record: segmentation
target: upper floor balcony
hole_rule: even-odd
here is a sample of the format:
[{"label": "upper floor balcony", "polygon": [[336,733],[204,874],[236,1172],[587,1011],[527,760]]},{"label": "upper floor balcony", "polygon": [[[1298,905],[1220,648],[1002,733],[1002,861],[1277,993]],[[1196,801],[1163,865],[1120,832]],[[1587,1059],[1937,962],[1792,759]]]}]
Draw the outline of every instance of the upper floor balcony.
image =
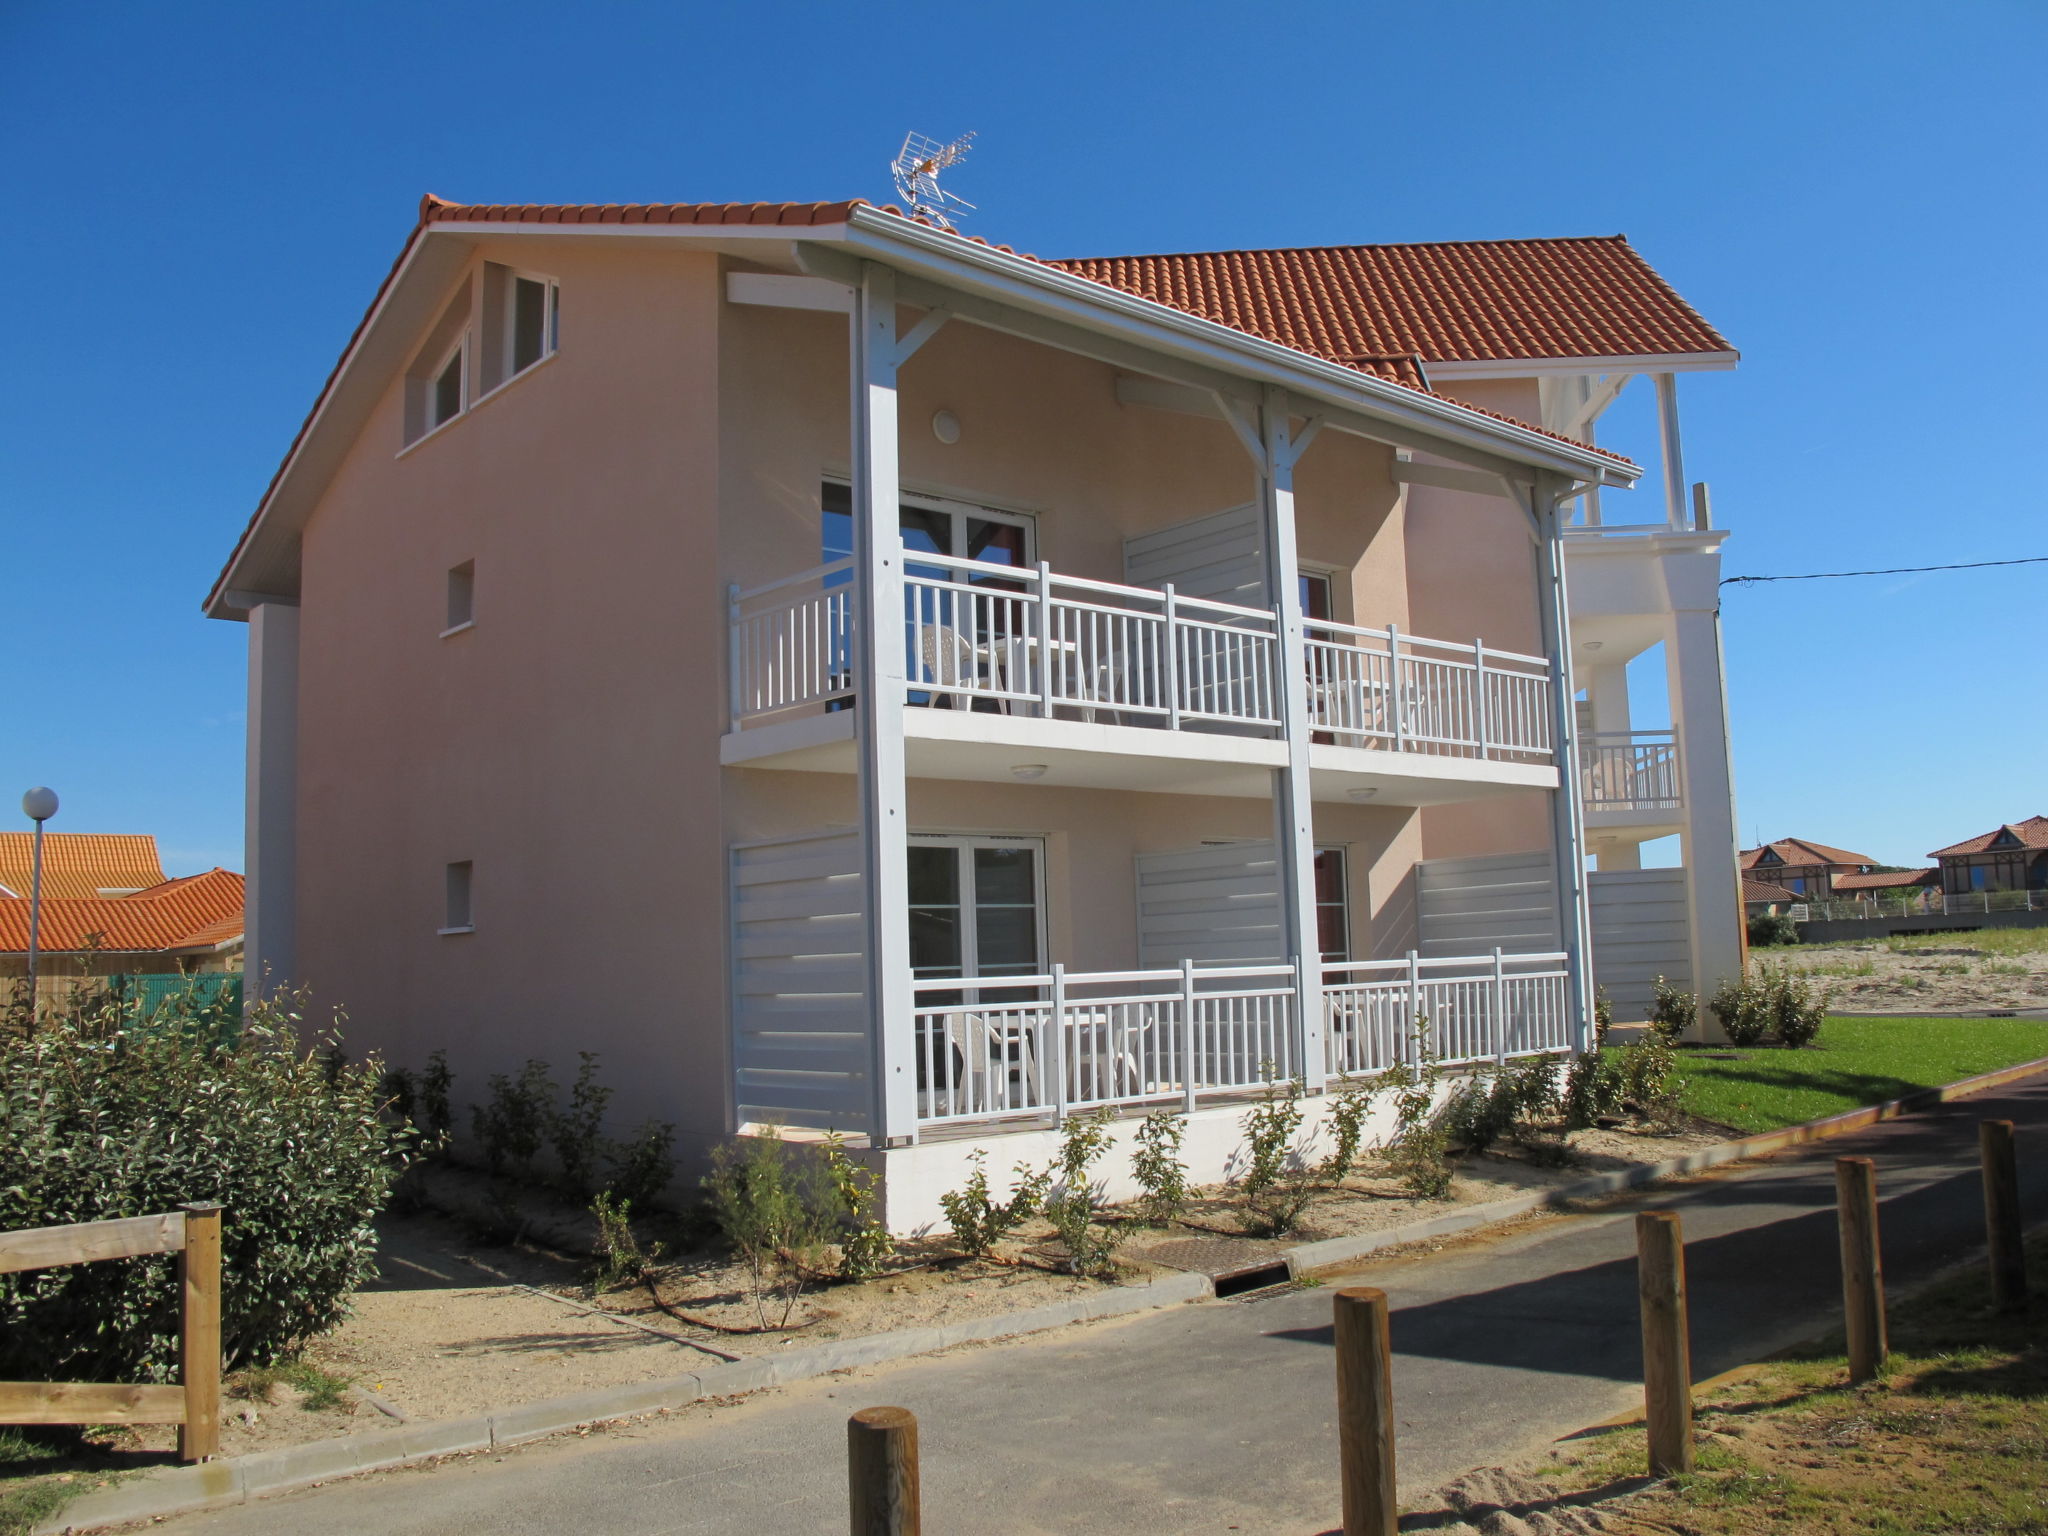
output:
[{"label": "upper floor balcony", "polygon": [[1679,743],[1673,729],[1588,732],[1580,743],[1580,768],[1585,822],[1588,830],[1619,837],[1623,842],[1638,842],[1675,832],[1683,820],[1684,802]]},{"label": "upper floor balcony", "polygon": [[[907,565],[900,633],[910,768],[916,777],[1030,778],[1097,787],[1265,795],[1269,771],[1286,760],[1279,617],[1273,610],[1053,571],[917,552]],[[1552,670],[1545,657],[1311,618],[1302,651],[1316,798],[1335,800],[1364,785],[1389,804],[1431,804],[1501,790],[1554,786]],[[849,771],[855,647],[862,642],[849,560],[843,559],[730,596],[728,764]]]}]

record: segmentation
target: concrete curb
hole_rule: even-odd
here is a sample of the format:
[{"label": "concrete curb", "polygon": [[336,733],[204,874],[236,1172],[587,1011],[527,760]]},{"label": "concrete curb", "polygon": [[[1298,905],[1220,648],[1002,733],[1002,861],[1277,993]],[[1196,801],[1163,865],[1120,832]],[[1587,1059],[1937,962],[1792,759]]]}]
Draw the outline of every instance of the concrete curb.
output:
[{"label": "concrete curb", "polygon": [[186,1467],[161,1469],[112,1488],[80,1496],[57,1515],[35,1527],[33,1536],[54,1536],[223,1507],[337,1478],[469,1452],[484,1451],[612,1420],[681,1408],[703,1399],[732,1396],[856,1367],[894,1362],[970,1342],[999,1339],[1209,1299],[1215,1291],[1207,1275],[1182,1272],[1140,1286],[1112,1289],[1021,1312],[822,1344],[660,1380],[608,1388],[511,1407],[489,1415],[415,1424]]},{"label": "concrete curb", "polygon": [[1565,1186],[1478,1205],[1436,1218],[1374,1233],[1343,1237],[1291,1247],[1282,1254],[1292,1278],[1340,1265],[1390,1247],[1471,1230],[1549,1206],[1598,1197],[1668,1178],[1853,1132],[1881,1122],[2048,1072],[2048,1058],[2041,1058],[1811,1122],[1716,1145],[1669,1159],[1595,1176]]},{"label": "concrete curb", "polygon": [[[32,1536],[72,1536],[110,1526],[226,1506],[354,1474],[504,1446],[609,1421],[679,1408],[707,1398],[731,1396],[857,1367],[900,1361],[968,1342],[1000,1339],[1212,1298],[1214,1283],[1203,1273],[1180,1273],[1136,1287],[1114,1289],[1023,1312],[822,1344],[669,1378],[545,1400],[463,1419],[420,1423],[192,1466],[158,1470],[115,1487],[82,1496],[33,1530]],[[2048,1071],[2047,1057],[1813,1122],[1701,1149],[1696,1152],[1370,1234],[1297,1245],[1281,1253],[1291,1278],[1346,1263],[1381,1249],[1483,1227],[1539,1208],[1585,1199],[1834,1136]]]}]

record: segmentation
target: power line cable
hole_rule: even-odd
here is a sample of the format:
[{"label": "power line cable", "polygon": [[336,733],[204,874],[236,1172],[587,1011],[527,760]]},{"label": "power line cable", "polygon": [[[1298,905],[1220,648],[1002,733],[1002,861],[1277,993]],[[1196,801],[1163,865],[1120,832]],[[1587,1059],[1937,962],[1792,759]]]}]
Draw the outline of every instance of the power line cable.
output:
[{"label": "power line cable", "polygon": [[2048,563],[2048,556],[2041,556],[1932,566],[1788,575],[1747,575],[1722,578],[1721,585],[1801,580],[1830,579],[1896,574],[1909,574],[2020,565],[2035,563]]}]

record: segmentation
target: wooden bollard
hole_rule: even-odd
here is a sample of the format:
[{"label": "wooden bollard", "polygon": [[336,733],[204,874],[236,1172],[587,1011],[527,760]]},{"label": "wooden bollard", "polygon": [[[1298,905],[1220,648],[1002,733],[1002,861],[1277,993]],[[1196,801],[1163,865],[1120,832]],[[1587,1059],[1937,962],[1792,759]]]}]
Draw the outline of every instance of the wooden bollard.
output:
[{"label": "wooden bollard", "polygon": [[1389,1312],[1386,1294],[1379,1289],[1343,1288],[1334,1294],[1334,1343],[1336,1358],[1343,1536],[1394,1536],[1399,1521],[1396,1497],[1396,1438],[1392,1404]]},{"label": "wooden bollard", "polygon": [[215,1203],[193,1203],[180,1206],[185,1215],[185,1240],[178,1264],[182,1300],[180,1368],[184,1397],[184,1417],[179,1430],[179,1457],[186,1462],[204,1461],[218,1455],[222,1365],[221,1302],[222,1207]]},{"label": "wooden bollard", "polygon": [[859,1410],[848,1419],[848,1463],[851,1536],[919,1536],[921,1525],[917,1418],[911,1411],[900,1407],[884,1406]]},{"label": "wooden bollard", "polygon": [[1980,1141],[1989,1268],[1994,1307],[2005,1313],[2027,1310],[2028,1292],[2020,1206],[2014,1122],[2007,1120],[1980,1121]]},{"label": "wooden bollard", "polygon": [[1878,1226],[1874,1162],[1861,1156],[1836,1159],[1836,1174],[1846,1339],[1851,1382],[1868,1381],[1876,1376],[1888,1351]]},{"label": "wooden bollard", "polygon": [[1690,1473],[1694,1467],[1689,1330],[1681,1221],[1674,1211],[1649,1211],[1636,1214],[1639,1292],[1642,1332],[1649,1471],[1656,1476]]}]

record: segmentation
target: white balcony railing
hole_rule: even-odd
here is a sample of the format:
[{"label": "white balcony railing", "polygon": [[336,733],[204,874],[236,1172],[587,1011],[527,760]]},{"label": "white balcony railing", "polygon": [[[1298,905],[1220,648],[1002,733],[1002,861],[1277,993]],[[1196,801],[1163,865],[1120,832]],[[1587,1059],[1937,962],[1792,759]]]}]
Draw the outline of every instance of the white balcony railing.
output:
[{"label": "white balcony railing", "polygon": [[1333,1076],[1374,1073],[1415,1059],[1414,1027],[1419,1017],[1429,1022],[1428,1048],[1445,1064],[1499,1061],[1524,1055],[1571,1050],[1576,1043],[1570,1015],[1565,953],[1507,954],[1497,950],[1480,957],[1422,958],[1412,951],[1405,959],[1326,965],[1323,996],[1327,1071]]},{"label": "white balcony railing", "polygon": [[1409,752],[1537,763],[1552,761],[1549,665],[1544,658],[1405,635],[1393,626],[1381,631],[1310,619],[1306,625],[1311,720],[1340,744]]},{"label": "white balcony railing", "polygon": [[1589,733],[1582,741],[1581,762],[1585,809],[1635,811],[1678,810],[1683,806],[1678,748],[1673,730]]},{"label": "white balcony railing", "polygon": [[[1044,564],[1027,569],[918,553],[907,562],[903,643],[911,702],[1169,729],[1275,732],[1280,728],[1278,620],[1273,612],[1152,589],[1060,575]],[[1320,621],[1308,621],[1306,653],[1311,726],[1319,739],[1355,747],[1523,763],[1552,762],[1550,667],[1542,657]],[[799,709],[826,707],[850,697],[855,629],[849,561],[840,561],[731,596],[731,713],[733,729]]]},{"label": "white balcony railing", "polygon": [[[1197,967],[1186,961],[1176,970],[1046,974],[992,979],[926,979],[915,982],[914,1030],[919,1122],[934,1124],[1055,1115],[1102,1106],[1174,1102],[1191,1111],[1204,1098],[1239,1095],[1298,1074],[1301,1059],[1300,988],[1292,966]],[[1332,1077],[1375,1073],[1414,1056],[1414,1022],[1430,1021],[1430,1049],[1448,1065],[1571,1050],[1575,1043],[1564,954],[1504,955],[1482,956],[1326,965],[1322,995],[1326,1069]]]}]

